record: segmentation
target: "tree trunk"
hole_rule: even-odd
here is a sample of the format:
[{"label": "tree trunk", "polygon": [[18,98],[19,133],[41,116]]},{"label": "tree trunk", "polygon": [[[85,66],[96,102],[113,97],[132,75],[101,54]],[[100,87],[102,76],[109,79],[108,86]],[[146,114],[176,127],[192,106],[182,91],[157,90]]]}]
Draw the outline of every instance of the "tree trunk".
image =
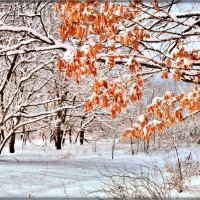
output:
[{"label": "tree trunk", "polygon": [[140,142],[138,138],[137,144],[137,148],[136,153],[137,155],[139,151],[139,146]]},{"label": "tree trunk", "polygon": [[115,147],[115,140],[117,136],[117,134],[115,133],[113,138],[112,147],[112,159],[114,159],[114,155]]},{"label": "tree trunk", "polygon": [[65,145],[66,135],[67,135],[67,131],[66,130],[64,134],[64,130],[63,132],[62,137],[62,145]]},{"label": "tree trunk", "polygon": [[149,151],[150,138],[147,142],[146,147],[146,153],[150,152]]},{"label": "tree trunk", "polygon": [[78,138],[80,133],[80,131],[79,131],[74,141],[74,143],[77,143]]},{"label": "tree trunk", "polygon": [[23,131],[22,135],[23,133],[22,138],[22,149],[25,144],[26,146],[26,142],[25,129],[25,125],[23,125],[23,128],[22,133]]},{"label": "tree trunk", "polygon": [[5,138],[4,134],[4,130],[2,129],[1,128],[0,139],[0,144],[2,144],[2,143]]},{"label": "tree trunk", "polygon": [[71,134],[72,131],[70,126],[69,133],[69,139],[70,145],[72,142],[72,132]]},{"label": "tree trunk", "polygon": [[62,131],[60,125],[61,127],[61,123],[58,123],[58,124],[55,130],[55,145],[57,150],[61,149],[62,139]]},{"label": "tree trunk", "polygon": [[15,143],[15,133],[13,133],[10,140],[9,147],[10,153],[14,153],[15,151],[14,147]]},{"label": "tree trunk", "polygon": [[97,142],[95,140],[94,145],[94,152],[98,151],[97,150]]},{"label": "tree trunk", "polygon": [[80,144],[83,145],[84,141],[84,129],[81,129],[80,134]]},{"label": "tree trunk", "polygon": [[133,141],[134,140],[131,140],[131,151],[132,157],[134,154]]},{"label": "tree trunk", "polygon": [[53,131],[52,130],[51,128],[50,133],[49,140],[50,144],[54,139],[55,142],[55,135]]}]

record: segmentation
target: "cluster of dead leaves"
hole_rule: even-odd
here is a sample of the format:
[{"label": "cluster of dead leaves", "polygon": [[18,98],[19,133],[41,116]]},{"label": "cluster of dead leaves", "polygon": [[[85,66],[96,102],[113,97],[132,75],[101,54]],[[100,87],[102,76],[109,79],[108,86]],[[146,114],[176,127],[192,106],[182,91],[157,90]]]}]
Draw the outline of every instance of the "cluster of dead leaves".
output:
[{"label": "cluster of dead leaves", "polygon": [[[144,86],[144,82],[141,75],[137,73],[141,71],[141,67],[134,57],[130,57],[128,61],[127,60],[127,65],[132,75],[128,80],[124,81],[118,78],[113,81],[110,81],[105,78],[101,80],[99,80],[95,79],[92,88],[94,95],[88,99],[87,100],[85,104],[85,111],[87,112],[91,110],[94,106],[101,106],[103,108],[111,107],[111,117],[116,119],[116,115],[121,112],[122,108],[126,107],[129,102],[135,102],[141,100]],[[128,86],[131,85],[131,87]]]},{"label": "cluster of dead leaves", "polygon": [[85,53],[84,51],[77,49],[75,50],[73,58],[72,57],[70,61],[62,59],[58,59],[57,66],[58,71],[61,72],[63,69],[65,72],[67,77],[69,77],[74,76],[74,77],[78,84],[80,81],[80,77],[84,75],[92,75],[95,77],[97,74],[97,69],[95,60],[90,58],[95,58],[98,50],[101,48],[101,45],[97,44],[94,46],[92,46],[88,47],[88,53]]},{"label": "cluster of dead leaves", "polygon": [[[59,2],[56,6],[56,10],[60,15],[63,22],[59,29],[61,37],[63,41],[73,38],[79,39],[81,45],[77,48],[73,58],[69,60],[58,59],[57,68],[60,73],[63,69],[68,77],[74,76],[75,79],[79,84],[81,75],[93,75],[94,77],[97,75],[98,55],[102,50],[107,51],[106,57],[106,64],[111,71],[115,64],[115,59],[121,59],[124,57],[115,53],[115,43],[120,42],[124,46],[132,47],[136,51],[138,50],[139,42],[151,36],[149,33],[136,25],[133,28],[133,30],[127,32],[124,29],[125,35],[117,34],[121,30],[118,25],[126,20],[133,20],[138,14],[138,8],[142,6],[142,1],[131,2],[129,6],[125,6],[121,3],[107,2],[103,3],[86,1],[87,2],[80,2],[68,1],[64,3]],[[138,64],[135,60],[130,67],[133,73]],[[114,41],[110,45],[109,41]],[[91,42],[91,37],[94,40]]]},{"label": "cluster of dead leaves", "polygon": [[[148,106],[146,114],[142,115],[138,117],[138,123],[134,124],[132,128],[128,129],[124,132],[122,137],[124,138],[128,137],[132,140],[134,136],[137,140],[137,138],[141,138],[144,140],[142,141],[147,141],[151,135],[157,133],[155,132],[162,133],[164,129],[169,127],[176,122],[182,122],[184,118],[184,112],[191,113],[200,110],[200,88],[196,87],[194,90],[187,95],[183,94],[175,95],[174,93],[170,92],[166,92],[163,96],[159,98],[159,97],[154,98],[153,103]],[[150,120],[153,119],[155,120]]]},{"label": "cluster of dead leaves", "polygon": [[[99,69],[98,60],[103,58],[98,56],[101,52],[105,52],[106,61],[105,64],[111,71],[115,65],[117,59],[122,61],[125,55],[116,53],[116,45],[117,43],[125,47],[131,47],[134,51],[138,50],[140,42],[150,37],[150,33],[139,26],[135,24],[131,29],[126,28],[121,29],[119,24],[125,24],[126,20],[133,20],[140,14],[139,11],[143,5],[141,0],[137,0],[128,4],[109,2],[104,3],[89,1],[78,2],[74,1],[67,1],[63,3],[58,3],[56,8],[62,20],[62,24],[59,29],[60,35],[63,41],[74,39],[79,40],[79,45],[73,53],[69,60],[59,59],[57,63],[58,72],[65,71],[67,77],[73,76],[78,83],[80,82],[80,77],[84,75],[92,75],[95,79],[92,89],[94,93],[85,103],[85,111],[87,112],[95,106],[100,106],[104,108],[111,107],[111,117],[115,118],[117,114],[121,112],[122,108],[126,107],[129,102],[141,101],[144,84],[142,76],[137,73],[141,71],[141,66],[134,57],[130,57],[124,66],[128,66],[131,76],[130,80],[122,81],[120,78],[112,80],[105,79],[97,80],[97,74]],[[192,112],[200,109],[200,103],[199,90],[196,89],[188,95],[182,94],[178,95],[168,92],[164,94],[162,98],[156,98],[152,104],[148,106],[146,114],[139,117],[137,124],[134,124],[132,128],[125,131],[122,137],[138,138],[142,137],[144,141],[148,140],[150,136],[156,132],[162,133],[164,129],[169,127],[177,121],[180,122],[184,119],[184,111]],[[192,61],[199,60],[198,56],[194,51],[190,52],[185,50],[181,40],[177,45],[177,52],[173,54],[173,58],[166,58],[164,71],[161,78],[168,78],[168,73],[171,72],[174,80],[180,80],[186,70],[192,70]],[[159,12],[160,10],[159,5],[157,1],[152,1],[152,8]],[[195,83],[200,83],[200,73],[193,77]],[[151,120],[153,118],[157,119]]]},{"label": "cluster of dead leaves", "polygon": [[101,42],[104,38],[108,38],[112,35],[115,35],[117,32],[117,25],[121,20],[121,22],[125,19],[132,20],[139,14],[138,9],[142,2],[134,2],[129,5],[131,6],[125,6],[121,3],[122,4],[111,2],[106,2],[103,4],[98,2],[87,1],[83,2],[68,1],[64,3],[57,3],[56,8],[57,12],[59,12],[60,16],[64,23],[60,26],[60,35],[63,40],[70,39],[70,37],[75,36],[78,38],[81,38],[81,40],[87,40],[89,34],[95,34],[99,36]]},{"label": "cluster of dead leaves", "polygon": [[[121,45],[131,47],[136,51],[138,50],[139,42],[151,36],[147,31],[136,25],[132,27],[132,29],[128,31],[124,30],[124,35],[117,32],[122,31],[118,25],[126,20],[133,20],[139,13],[137,9],[143,5],[141,1],[130,2],[129,6],[126,6],[121,3],[106,2],[102,4],[98,2],[73,2],[69,1],[62,4],[58,2],[56,8],[60,15],[63,22],[60,28],[60,35],[63,41],[75,37],[80,40],[81,46],[76,49],[73,57],[69,60],[59,59],[57,64],[58,72],[64,70],[68,77],[74,76],[75,80],[79,83],[80,81],[80,77],[84,75],[90,75],[97,76],[98,54],[101,50],[107,51],[106,58],[106,64],[111,71],[115,64],[116,59],[121,59],[125,58],[119,54],[116,54],[115,47],[116,42],[123,44]],[[142,92],[144,85],[142,77],[137,74],[141,69],[141,67],[134,57],[130,57],[127,62],[127,65],[132,75],[132,79],[124,82],[119,79],[107,81],[108,80],[98,81],[96,78],[93,85],[93,90],[95,94],[93,97],[88,99],[85,104],[85,110],[86,112],[93,108],[94,105],[101,105],[103,108],[111,106],[111,114],[112,118],[116,118],[117,113],[121,113],[121,109],[125,107],[129,101],[134,102],[142,99]],[[89,41],[92,35],[96,37],[92,42]],[[131,87],[129,86],[135,82],[135,84]],[[84,46],[84,50],[80,49]]]},{"label": "cluster of dead leaves", "polygon": [[135,80],[135,83],[130,89],[122,80],[118,79],[115,79],[114,82],[104,79],[100,81],[96,79],[95,80],[92,89],[94,93],[90,98],[88,98],[85,104],[85,111],[87,112],[93,108],[95,106],[100,106],[103,108],[111,107],[111,117],[116,119],[116,115],[121,112],[121,109],[127,106],[127,105],[130,101],[134,102],[138,100],[141,100],[142,96],[142,92],[144,85],[144,83],[141,76],[137,75],[136,75],[134,79],[136,80],[132,79],[133,83]]},{"label": "cluster of dead leaves", "polygon": [[[84,46],[88,53],[83,53],[82,58],[85,58],[85,63],[81,63],[77,55],[76,56],[76,60],[70,64],[75,65],[85,66],[88,68],[87,62],[91,66],[91,60],[95,60],[97,53],[103,49],[103,47],[105,51],[107,48],[107,64],[110,70],[112,69],[115,63],[116,57],[121,58],[120,55],[114,55],[115,45],[116,42],[120,42],[123,46],[127,46],[131,47],[136,51],[138,50],[139,42],[145,39],[150,37],[150,35],[147,31],[136,25],[129,31],[124,30],[125,33],[124,35],[118,34],[121,30],[118,24],[123,23],[127,20],[132,20],[139,14],[138,9],[142,4],[140,1],[131,2],[129,6],[125,6],[121,3],[105,2],[105,3],[85,1],[87,2],[78,2],[68,1],[64,3],[57,3],[56,8],[57,12],[60,13],[61,18],[63,22],[59,29],[60,35],[63,41],[70,39],[75,37],[80,40],[82,46]],[[81,72],[75,67],[75,77],[78,77],[83,74],[90,74],[88,71],[90,69],[83,69],[80,71],[87,71],[85,72]],[[67,75],[74,74],[70,66],[66,73]],[[105,45],[108,40],[114,41],[111,45]],[[90,39],[95,37],[92,46]],[[91,74],[95,74],[95,70],[91,73]],[[65,68],[69,67],[66,64]]]},{"label": "cluster of dead leaves", "polygon": [[[165,64],[168,69],[172,69],[170,70],[172,73],[172,78],[176,81],[178,81],[182,79],[180,78],[186,76],[184,75],[190,76],[193,80],[194,83],[199,84],[200,82],[200,73],[198,72],[192,73],[191,71],[193,68],[193,62],[198,61],[200,58],[197,52],[193,51],[195,50],[189,51],[185,50],[184,45],[183,47],[184,41],[185,40],[180,40],[177,42],[176,51],[177,52],[173,53],[173,59],[168,58],[165,60]],[[164,70],[166,71],[162,72],[162,78],[164,79],[168,78],[168,71]],[[173,64],[173,60],[176,61]]]}]

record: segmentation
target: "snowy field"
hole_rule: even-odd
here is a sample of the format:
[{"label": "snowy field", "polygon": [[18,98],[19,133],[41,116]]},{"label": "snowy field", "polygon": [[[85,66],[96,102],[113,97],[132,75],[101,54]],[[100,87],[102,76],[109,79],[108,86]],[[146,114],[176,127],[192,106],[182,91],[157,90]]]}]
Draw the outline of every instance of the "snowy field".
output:
[{"label": "snowy field", "polygon": [[[54,148],[53,144],[46,146],[40,142],[36,141],[22,148],[21,143],[19,140],[16,144],[16,153],[10,155],[7,148],[5,149],[0,157],[0,178],[1,190],[0,197],[35,197],[80,197],[84,195],[88,192],[98,190],[101,186],[101,182],[103,178],[97,170],[104,171],[106,166],[109,170],[114,171],[125,166],[129,169],[139,172],[141,165],[145,165],[148,163],[155,163],[162,169],[167,161],[173,163],[176,159],[175,152],[155,152],[148,155],[140,154],[133,156],[129,155],[127,148],[122,147],[122,149],[115,151],[114,161],[111,158],[111,146],[110,142],[97,142],[97,151],[95,152],[92,144],[88,144],[81,146],[75,144],[69,145],[65,145],[63,149],[58,151]],[[196,197],[200,197],[200,184],[199,177],[194,177],[192,182],[186,184],[191,186],[191,190],[181,194],[180,196]],[[179,150],[179,155],[183,158],[188,156],[191,151],[194,159],[200,161],[199,157],[200,147],[195,147],[187,149],[183,148]]]}]

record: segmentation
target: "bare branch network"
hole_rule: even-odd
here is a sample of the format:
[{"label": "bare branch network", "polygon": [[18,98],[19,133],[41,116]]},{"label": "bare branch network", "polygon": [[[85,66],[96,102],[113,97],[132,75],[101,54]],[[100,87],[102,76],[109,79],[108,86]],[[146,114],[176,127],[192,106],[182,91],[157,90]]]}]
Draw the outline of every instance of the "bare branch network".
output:
[{"label": "bare branch network", "polygon": [[[199,86],[200,82],[200,56],[199,52],[200,20],[200,11],[193,11],[177,1],[166,2],[144,1],[137,0],[128,2],[75,2],[70,1],[56,3],[52,1],[16,2],[8,2],[2,1],[0,5],[0,74],[0,110],[1,142],[0,153],[8,140],[13,153],[16,132],[24,132],[31,127],[48,127],[41,128],[40,132],[48,132],[49,137],[54,138],[57,149],[61,148],[62,136],[73,133],[80,137],[80,143],[84,142],[84,134],[90,127],[97,127],[93,131],[100,132],[104,126],[120,133],[125,130],[123,136],[141,138],[145,141],[156,132],[161,132],[176,122],[181,122],[188,116],[199,112],[200,106]],[[139,102],[143,103],[143,97],[147,97],[144,91],[148,89],[148,82],[158,76],[167,81],[182,81],[195,86],[191,92],[178,94],[165,91],[158,97],[154,98],[151,104],[145,106],[144,111],[139,113],[144,115],[138,117],[135,111]]]}]

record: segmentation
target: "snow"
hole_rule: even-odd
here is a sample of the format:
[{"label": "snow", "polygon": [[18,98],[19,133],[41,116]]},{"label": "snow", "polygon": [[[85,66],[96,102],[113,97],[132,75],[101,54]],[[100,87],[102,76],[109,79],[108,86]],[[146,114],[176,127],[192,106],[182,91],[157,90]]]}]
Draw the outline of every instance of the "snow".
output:
[{"label": "snow", "polygon": [[151,121],[154,126],[160,125],[161,123],[161,121],[155,119]]},{"label": "snow", "polygon": [[157,104],[158,102],[163,101],[163,97],[155,97],[152,101],[153,104]]},{"label": "snow", "polygon": [[126,74],[122,75],[122,78],[127,80],[131,79],[131,74]]},{"label": "snow", "polygon": [[145,115],[140,115],[138,118],[138,119],[140,122],[144,122],[145,120]]},{"label": "snow", "polygon": [[111,39],[108,39],[108,46],[116,45],[115,44],[115,40]]},{"label": "snow", "polygon": [[117,79],[114,79],[114,83],[119,84],[123,83],[121,82],[123,81],[119,78],[115,78]]},{"label": "snow", "polygon": [[132,58],[131,56],[128,60],[127,65],[129,66],[130,64],[131,66],[134,60],[133,56]]},{"label": "snow", "polygon": [[166,94],[164,95],[171,96],[172,96],[172,92],[168,91],[164,93]]},{"label": "snow", "polygon": [[10,50],[12,50],[19,47],[23,45],[26,45],[36,41],[36,39],[31,39],[24,41],[20,42],[16,45],[12,45],[11,47],[1,46],[2,50],[1,49],[0,53]]},{"label": "snow", "polygon": [[50,40],[46,37],[40,34],[36,31],[30,28],[21,26],[21,27],[10,26],[4,25],[0,27],[0,31],[5,31],[16,32],[20,32],[24,31],[28,33],[30,33],[37,37],[43,41],[48,42],[46,43],[51,43],[51,40]]},{"label": "snow", "polygon": [[[31,143],[33,144],[28,143],[27,146],[21,147],[21,142],[17,141],[16,144],[16,152],[13,154],[9,154],[7,149],[5,149],[0,157],[0,184],[2,184],[0,198],[13,197],[19,198],[31,196],[35,198],[50,197],[66,197],[65,191],[66,189],[67,197],[82,197],[82,193],[88,191],[94,191],[101,187],[101,183],[100,180],[103,180],[98,170],[102,171],[105,170],[105,166],[112,171],[116,171],[120,168],[124,169],[124,165],[128,169],[139,173],[141,165],[145,165],[148,163],[156,163],[161,168],[163,168],[165,164],[165,160],[173,162],[176,160],[176,154],[174,151],[166,152],[163,151],[146,154],[141,153],[137,155],[132,156],[126,151],[131,145],[121,144],[121,146],[125,145],[124,148],[115,151],[114,156],[114,160],[111,159],[111,141],[102,141],[97,142],[97,149],[94,153],[94,148],[92,144],[86,144],[82,146],[75,144],[70,145],[66,144],[62,150],[55,150],[53,144],[45,146],[45,142],[36,140]],[[178,150],[180,157],[188,156],[190,152],[193,152],[193,159],[199,159],[198,154],[200,147],[195,147],[197,148],[189,149],[183,148]],[[199,179],[193,179],[190,183],[192,186],[199,185]]]},{"label": "snow", "polygon": [[193,99],[193,92],[190,92],[188,95],[188,99]]},{"label": "snow", "polygon": [[181,193],[177,193],[177,191],[173,190],[171,195],[175,198],[178,197],[182,199],[185,198],[199,199],[200,195],[200,176],[194,176],[189,179],[190,180],[185,181],[184,186],[185,188],[186,186],[186,191],[185,191]]},{"label": "snow", "polygon": [[185,58],[184,59],[184,65],[188,66],[192,64],[192,63],[189,59]]},{"label": "snow", "polygon": [[140,125],[135,123],[131,126],[135,128],[140,128]]},{"label": "snow", "polygon": [[82,52],[83,50],[85,54],[88,54],[89,52],[89,46],[90,45],[86,44],[82,46],[81,48]]},{"label": "snow", "polygon": [[184,198],[189,197],[199,197],[200,189],[200,176],[194,176],[189,179],[191,180],[188,180],[185,184],[185,185],[188,189],[188,191],[182,194],[180,194],[180,197]]},{"label": "snow", "polygon": [[64,54],[64,55],[63,59],[67,61],[71,60],[74,56],[75,52],[75,48],[71,46],[69,46],[67,50]]},{"label": "snow", "polygon": [[[174,13],[173,16],[170,15],[170,17],[172,17],[177,18],[175,19],[179,18],[191,16],[195,16],[198,15],[196,16],[200,15],[200,12],[198,11],[194,11],[190,10],[192,11],[187,11],[178,13]],[[160,17],[165,17],[163,18],[167,17],[167,14],[163,13],[156,13],[154,16],[162,18]]]},{"label": "snow", "polygon": [[6,53],[7,56],[12,55],[17,53],[20,54],[24,54],[26,52],[23,50],[14,50],[16,51],[11,51]]}]

